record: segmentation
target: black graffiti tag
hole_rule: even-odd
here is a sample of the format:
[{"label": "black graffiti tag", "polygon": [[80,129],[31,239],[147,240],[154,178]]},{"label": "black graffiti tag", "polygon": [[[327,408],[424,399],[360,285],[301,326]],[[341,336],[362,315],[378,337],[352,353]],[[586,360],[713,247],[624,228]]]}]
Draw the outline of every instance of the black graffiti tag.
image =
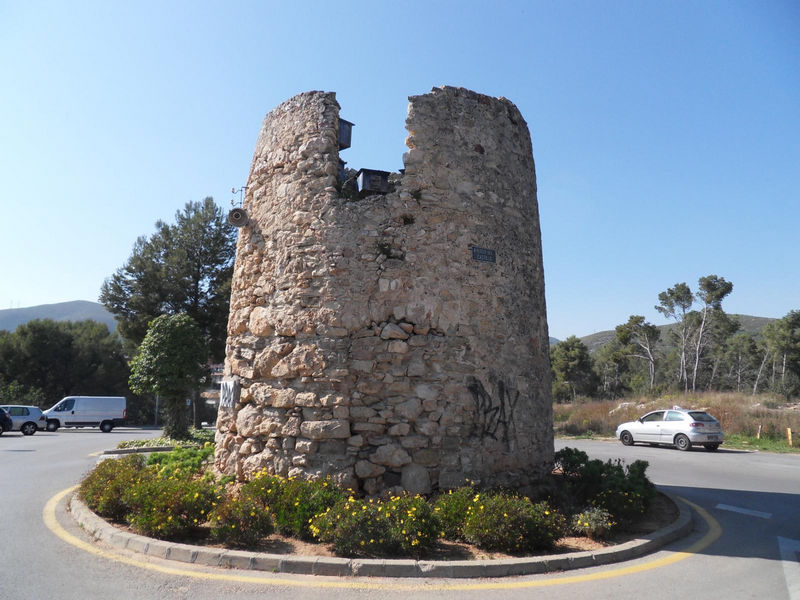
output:
[{"label": "black graffiti tag", "polygon": [[498,379],[495,384],[497,392],[495,397],[488,393],[480,380],[472,376],[467,383],[467,387],[475,400],[477,412],[483,417],[479,433],[480,437],[487,437],[504,442],[508,445],[510,441],[510,429],[514,426],[513,419],[513,414],[519,399],[519,391],[515,391],[509,388],[502,379]]}]

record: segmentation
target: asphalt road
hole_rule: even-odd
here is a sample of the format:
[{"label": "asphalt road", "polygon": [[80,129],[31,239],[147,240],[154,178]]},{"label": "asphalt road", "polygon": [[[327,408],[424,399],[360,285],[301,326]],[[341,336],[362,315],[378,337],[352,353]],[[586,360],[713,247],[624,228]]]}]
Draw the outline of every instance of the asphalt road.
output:
[{"label": "asphalt road", "polygon": [[372,598],[378,593],[387,599],[430,598],[546,598],[550,599],[644,597],[656,599],[681,597],[702,598],[800,600],[800,456],[719,450],[716,454],[699,450],[688,452],[644,446],[625,447],[617,442],[587,441],[557,441],[557,449],[566,445],[581,448],[594,458],[633,460],[641,458],[650,462],[648,473],[661,489],[694,505],[696,532],[652,555],[627,563],[556,574],[497,580],[388,580],[325,578],[214,569],[152,559],[91,543],[58,504],[55,524],[46,522],[46,505],[60,492],[73,485],[97,462],[98,453],[124,439],[158,436],[158,431],[120,428],[107,435],[95,430],[63,430],[26,437],[11,432],[0,436],[0,599],[131,600],[235,597],[241,599],[272,597],[305,599]]}]

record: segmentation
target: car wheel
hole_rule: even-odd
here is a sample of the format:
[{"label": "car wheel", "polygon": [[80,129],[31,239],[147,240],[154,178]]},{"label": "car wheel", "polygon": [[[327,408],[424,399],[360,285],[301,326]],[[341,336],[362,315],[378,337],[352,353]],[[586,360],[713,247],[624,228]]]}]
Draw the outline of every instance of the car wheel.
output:
[{"label": "car wheel", "polygon": [[623,431],[620,435],[620,440],[623,445],[627,446],[631,446],[635,443],[632,434],[627,431]]},{"label": "car wheel", "polygon": [[37,431],[37,427],[35,423],[30,422],[26,422],[21,426],[20,430],[23,435],[28,436],[33,435]]},{"label": "car wheel", "polygon": [[691,443],[689,439],[686,435],[682,434],[678,434],[674,440],[675,447],[679,450],[684,451],[691,449]]},{"label": "car wheel", "polygon": [[48,432],[56,432],[59,427],[59,425],[57,421],[48,421],[47,424],[46,428]]},{"label": "car wheel", "polygon": [[709,444],[704,444],[705,449],[710,452],[717,451],[719,447],[719,443],[707,443]]},{"label": "car wheel", "polygon": [[100,428],[102,432],[107,433],[111,432],[113,428],[113,424],[109,421],[105,421],[101,423]]}]

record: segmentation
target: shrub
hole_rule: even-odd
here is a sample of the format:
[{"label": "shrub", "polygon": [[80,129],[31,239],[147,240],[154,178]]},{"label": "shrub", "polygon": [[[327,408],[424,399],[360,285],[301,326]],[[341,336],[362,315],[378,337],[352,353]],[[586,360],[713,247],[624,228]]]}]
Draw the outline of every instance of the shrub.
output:
[{"label": "shrub", "polygon": [[391,524],[381,503],[370,502],[349,497],[338,502],[333,506],[312,518],[309,529],[313,537],[319,541],[331,543],[336,554],[343,556],[394,556],[398,553],[399,544],[392,534]]},{"label": "shrub", "polygon": [[345,493],[328,479],[320,481],[307,481],[291,478],[287,479],[273,478],[273,492],[265,495],[272,513],[276,529],[283,535],[292,535],[305,540],[314,540],[308,526],[312,517],[335,505],[337,501],[345,498]]},{"label": "shrub", "polygon": [[222,497],[218,488],[210,478],[193,479],[185,476],[178,476],[145,478],[124,492],[123,499],[132,508],[126,519],[133,529],[139,533],[162,539],[173,539],[189,535],[194,532],[206,521],[211,510]]},{"label": "shrub", "polygon": [[492,551],[499,551],[511,554],[520,554],[553,548],[556,541],[562,537],[567,522],[560,512],[550,507],[546,501],[534,504],[526,498],[499,492],[485,495],[476,494],[473,499],[473,504],[469,507],[464,527],[464,537],[470,542],[485,550]]},{"label": "shrub", "polygon": [[601,492],[593,501],[593,505],[606,510],[616,519],[622,521],[630,521],[643,514],[647,509],[649,505],[648,499],[641,493],[633,491],[627,491],[619,489],[608,489]]},{"label": "shrub", "polygon": [[655,487],[646,476],[647,462],[638,459],[625,468],[620,460],[614,461],[588,460],[586,453],[570,448],[565,448],[555,454],[556,464],[561,467],[563,480],[568,490],[568,500],[564,501],[575,506],[584,506],[588,504],[608,510],[616,521],[630,520],[644,513],[655,495]]},{"label": "shrub", "polygon": [[441,529],[441,523],[432,506],[424,499],[418,495],[414,496],[395,496],[383,503],[385,515],[390,523],[390,532],[392,537],[396,539],[400,553],[417,557],[433,548]]},{"label": "shrub", "polygon": [[451,540],[459,540],[463,539],[463,528],[467,512],[467,510],[471,505],[475,492],[473,488],[464,486],[455,490],[450,490],[446,493],[439,496],[436,500],[434,506],[434,510],[440,521],[442,537]]},{"label": "shrub", "polygon": [[152,453],[148,459],[147,464],[159,466],[161,475],[165,477],[178,476],[182,473],[195,474],[201,473],[214,452],[214,444],[206,443],[202,448],[186,447],[180,447],[168,452]]},{"label": "shrub", "polygon": [[340,500],[332,507],[312,518],[310,528],[313,536],[320,541],[332,543],[335,553],[344,556],[379,556],[390,557],[400,555],[418,557],[431,550],[437,539],[440,523],[429,503],[419,496],[397,496],[384,502],[359,500],[352,497]]},{"label": "shrub", "polygon": [[280,477],[271,475],[265,471],[261,471],[255,474],[253,478],[242,485],[239,491],[239,495],[244,498],[247,498],[265,507],[275,503],[280,495],[282,486],[284,479]]},{"label": "shrub", "polygon": [[555,468],[561,471],[563,477],[574,477],[580,474],[581,469],[585,466],[588,461],[588,454],[580,450],[569,447],[565,447],[554,454],[554,464]]},{"label": "shrub", "polygon": [[591,507],[573,516],[571,523],[571,529],[574,534],[581,536],[586,536],[595,540],[604,538],[612,530],[616,523],[613,520],[610,512],[600,507]]},{"label": "shrub", "polygon": [[176,439],[168,437],[164,437],[145,439],[125,440],[118,443],[117,448],[141,448],[170,446],[191,447],[202,446],[208,443],[214,444],[215,434],[215,430],[211,429],[203,429],[189,428],[186,439]]},{"label": "shrub", "polygon": [[251,547],[257,545],[263,537],[270,535],[274,530],[272,519],[269,508],[251,498],[239,496],[229,497],[224,498],[214,509],[211,514],[209,520],[211,524],[211,535],[212,539],[235,546],[244,547]]},{"label": "shrub", "polygon": [[629,521],[643,514],[647,509],[655,494],[655,487],[644,474],[649,464],[642,460],[637,460],[623,470],[621,466],[616,465],[603,483],[602,489],[592,500],[592,504],[608,510],[617,521]]},{"label": "shrub", "polygon": [[84,478],[79,487],[79,495],[89,508],[101,516],[116,521],[122,521],[130,510],[130,506],[123,499],[123,492],[133,486],[142,476],[146,468],[144,458],[140,455],[133,454],[119,459],[108,459],[101,462]]}]

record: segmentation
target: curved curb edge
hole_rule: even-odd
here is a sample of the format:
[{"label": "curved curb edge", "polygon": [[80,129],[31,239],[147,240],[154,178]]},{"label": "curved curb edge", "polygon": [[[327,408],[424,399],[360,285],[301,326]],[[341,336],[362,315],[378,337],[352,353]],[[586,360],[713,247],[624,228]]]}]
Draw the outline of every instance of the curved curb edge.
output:
[{"label": "curved curb edge", "polygon": [[96,515],[73,493],[67,501],[72,517],[93,539],[102,541],[116,547],[163,559],[208,566],[279,573],[345,577],[360,576],[378,577],[471,578],[495,578],[539,574],[585,568],[626,561],[654,552],[669,543],[688,535],[693,529],[692,515],[688,506],[669,495],[664,494],[679,507],[679,516],[671,525],[637,539],[601,550],[515,559],[444,561],[401,559],[353,559],[329,557],[271,554],[188,545],[149,538],[120,530]]}]

